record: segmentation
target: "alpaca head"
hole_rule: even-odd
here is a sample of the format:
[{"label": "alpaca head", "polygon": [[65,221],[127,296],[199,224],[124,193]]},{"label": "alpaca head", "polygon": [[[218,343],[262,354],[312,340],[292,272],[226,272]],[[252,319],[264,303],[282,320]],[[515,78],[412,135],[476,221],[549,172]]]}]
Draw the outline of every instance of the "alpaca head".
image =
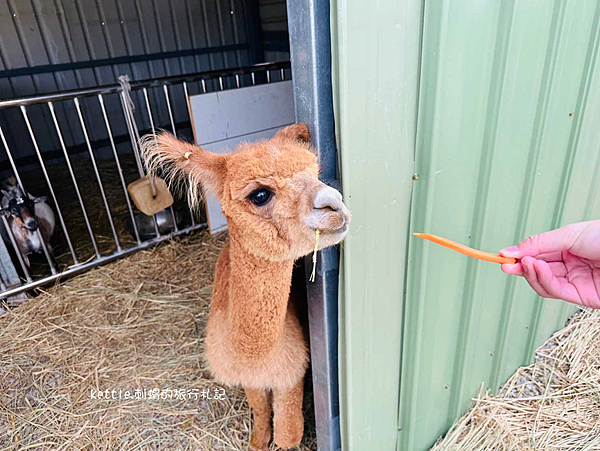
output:
[{"label": "alpaca head", "polygon": [[183,176],[190,180],[188,196],[191,204],[197,205],[199,201],[199,186],[218,197],[229,226],[231,239],[237,241],[246,251],[259,257],[275,261],[294,259],[310,253],[314,249],[316,229],[321,231],[319,249],[336,244],[344,238],[351,218],[339,192],[318,180],[319,168],[316,153],[309,143],[309,133],[304,124],[295,124],[282,129],[270,140],[242,144],[231,154],[215,154],[180,140],[167,133],[145,139],[142,152],[148,167],[154,171],[159,170],[171,183]]}]

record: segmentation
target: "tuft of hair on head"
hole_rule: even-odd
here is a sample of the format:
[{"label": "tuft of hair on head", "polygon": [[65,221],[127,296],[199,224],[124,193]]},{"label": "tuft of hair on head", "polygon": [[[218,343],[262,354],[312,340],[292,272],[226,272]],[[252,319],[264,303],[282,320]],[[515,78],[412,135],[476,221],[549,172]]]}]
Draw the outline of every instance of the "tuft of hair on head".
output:
[{"label": "tuft of hair on head", "polygon": [[202,198],[201,187],[220,198],[222,190],[222,180],[225,167],[225,156],[206,151],[193,144],[180,140],[170,133],[163,131],[156,135],[152,134],[144,136],[140,141],[141,154],[148,173],[162,177],[168,185],[171,191],[177,195],[186,195],[190,208],[197,210],[200,206]]}]

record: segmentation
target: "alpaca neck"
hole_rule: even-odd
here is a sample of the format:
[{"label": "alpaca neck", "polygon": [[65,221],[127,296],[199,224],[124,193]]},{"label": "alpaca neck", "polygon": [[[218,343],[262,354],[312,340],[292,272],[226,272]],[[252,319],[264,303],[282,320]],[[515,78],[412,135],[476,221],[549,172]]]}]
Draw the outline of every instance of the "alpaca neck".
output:
[{"label": "alpaca neck", "polygon": [[293,267],[293,261],[274,262],[249,254],[232,236],[230,247],[229,306],[228,317],[230,327],[232,344],[237,352],[245,356],[254,358],[267,357],[272,350],[277,346],[283,331],[289,298]]}]

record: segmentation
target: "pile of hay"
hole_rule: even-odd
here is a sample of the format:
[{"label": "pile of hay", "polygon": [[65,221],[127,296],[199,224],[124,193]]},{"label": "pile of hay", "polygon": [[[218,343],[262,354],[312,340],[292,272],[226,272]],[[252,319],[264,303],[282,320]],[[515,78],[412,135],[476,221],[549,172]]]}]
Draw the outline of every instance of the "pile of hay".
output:
[{"label": "pile of hay", "polygon": [[542,450],[600,450],[600,311],[589,311],[578,312],[562,330],[558,332],[536,351],[535,364],[518,370],[501,389],[497,396],[492,396],[488,393],[475,399],[475,406],[455,424],[445,437],[433,447],[431,451]]},{"label": "pile of hay", "polygon": [[[212,237],[204,232],[167,243],[81,275],[41,293],[36,297],[0,317],[0,450],[68,450],[75,449],[104,450],[247,450],[251,426],[251,416],[242,389],[220,386],[211,380],[202,357],[214,265],[226,238],[224,234]],[[311,397],[307,392],[305,403],[307,425],[302,450],[316,450]],[[125,390],[134,398],[136,389],[145,390],[147,399],[125,399]],[[109,390],[109,399],[97,399],[99,390]],[[158,399],[149,399],[148,390],[159,389]],[[209,394],[214,399],[202,399],[202,390]],[[182,390],[176,393],[165,390]]]}]

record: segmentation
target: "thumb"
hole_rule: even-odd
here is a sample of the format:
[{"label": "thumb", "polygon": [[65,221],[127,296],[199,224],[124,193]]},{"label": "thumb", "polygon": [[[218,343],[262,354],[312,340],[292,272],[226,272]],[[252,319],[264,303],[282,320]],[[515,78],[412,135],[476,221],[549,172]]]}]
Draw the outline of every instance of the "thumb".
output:
[{"label": "thumb", "polygon": [[570,249],[576,242],[581,233],[585,228],[585,223],[572,224],[544,233],[530,236],[518,244],[501,250],[500,254],[506,257],[521,258],[525,256],[535,256],[551,252],[565,251]]}]

